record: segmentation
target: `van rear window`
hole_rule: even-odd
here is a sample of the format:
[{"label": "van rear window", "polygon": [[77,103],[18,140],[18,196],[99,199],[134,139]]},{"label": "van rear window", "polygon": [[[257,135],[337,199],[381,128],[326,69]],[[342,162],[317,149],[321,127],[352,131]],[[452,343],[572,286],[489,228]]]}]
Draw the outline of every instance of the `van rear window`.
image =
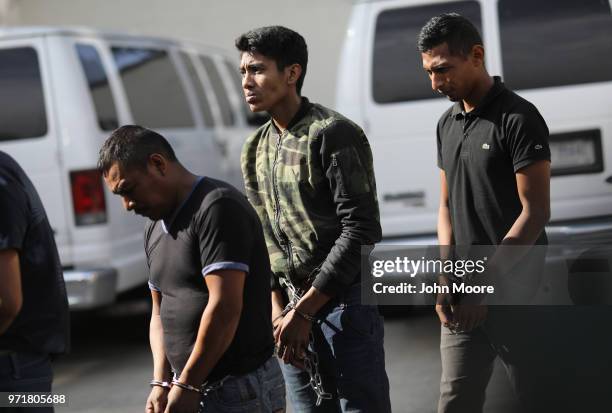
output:
[{"label": "van rear window", "polygon": [[610,0],[499,0],[498,4],[504,76],[505,83],[514,89],[524,89],[548,87],[606,81],[612,80],[612,18]]},{"label": "van rear window", "polygon": [[105,131],[110,131],[118,128],[118,121],[116,109],[106,73],[102,64],[102,62],[97,50],[92,45],[78,44],[76,46],[77,53],[86,77],[97,115],[98,123],[100,128]]},{"label": "van rear window", "polygon": [[19,47],[21,48],[0,49],[0,99],[0,141],[24,139],[44,136],[47,132],[47,122],[42,82],[37,52],[33,47]]},{"label": "van rear window", "polygon": [[474,0],[431,4],[424,6],[399,8],[386,10],[379,14],[376,21],[372,67],[372,91],[374,101],[378,103],[388,103],[437,98],[441,98],[439,94],[433,92],[427,75],[422,66],[421,56],[417,49],[417,36],[424,24],[432,17],[443,13],[456,12],[468,18],[478,29],[482,33],[480,4]]},{"label": "van rear window", "polygon": [[200,109],[205,126],[210,127],[214,127],[214,119],[208,99],[202,82],[198,75],[197,71],[193,64],[189,55],[185,52],[181,52],[180,55],[185,65],[192,84],[194,86]]},{"label": "van rear window", "polygon": [[153,49],[122,47],[112,47],[112,53],[119,72],[126,92],[134,120],[138,124],[150,128],[173,128],[194,127],[194,122],[188,100],[175,67],[166,51]]},{"label": "van rear window", "polygon": [[212,58],[208,56],[202,55],[201,60],[206,70],[212,84],[214,92],[221,110],[222,119],[224,126],[231,126],[235,124],[234,112],[228,95],[219,72]]}]

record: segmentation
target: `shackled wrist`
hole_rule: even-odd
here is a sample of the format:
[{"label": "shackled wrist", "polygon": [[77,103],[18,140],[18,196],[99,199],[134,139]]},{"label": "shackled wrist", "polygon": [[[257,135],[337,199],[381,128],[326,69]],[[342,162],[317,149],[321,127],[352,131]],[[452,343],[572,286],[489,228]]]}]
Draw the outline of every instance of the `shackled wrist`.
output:
[{"label": "shackled wrist", "polygon": [[166,381],[158,380],[151,380],[150,382],[150,386],[153,387],[160,387],[166,389],[170,389],[172,384]]},{"label": "shackled wrist", "polygon": [[174,386],[176,386],[182,389],[187,390],[201,394],[203,394],[202,393],[201,389],[195,387],[189,384],[183,383],[176,379],[173,379],[171,383]]},{"label": "shackled wrist", "polygon": [[316,322],[317,318],[312,315],[306,313],[298,309],[296,305],[294,304],[290,304],[292,310],[294,310],[296,314],[297,314],[304,319],[312,323],[312,322]]}]

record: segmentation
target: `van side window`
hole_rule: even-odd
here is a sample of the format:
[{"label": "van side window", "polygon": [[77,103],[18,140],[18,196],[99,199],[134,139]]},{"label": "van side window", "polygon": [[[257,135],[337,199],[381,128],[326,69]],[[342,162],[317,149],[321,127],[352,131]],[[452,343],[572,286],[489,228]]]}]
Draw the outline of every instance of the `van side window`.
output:
[{"label": "van side window", "polygon": [[473,22],[476,27],[481,31],[481,15],[480,6],[477,1],[461,1],[457,2],[438,3],[424,6],[391,9],[381,12],[377,17],[375,29],[374,48],[372,66],[372,88],[373,98],[376,103],[390,103],[442,97],[433,91],[427,75],[423,68],[420,54],[417,50],[416,40],[422,26],[432,17],[441,13],[456,12],[461,14]]},{"label": "van side window", "polygon": [[232,107],[221,77],[212,58],[202,55],[201,58],[203,64],[207,72],[211,82],[221,110],[223,124],[226,126],[231,126],[235,124],[235,120]]},{"label": "van side window", "polygon": [[116,64],[120,73],[135,122],[149,128],[171,128],[194,127],[194,122],[186,94],[183,89],[177,72],[166,51],[151,49],[123,47],[112,47],[112,53]]},{"label": "van side window", "polygon": [[37,51],[31,47],[19,47],[21,48],[0,49],[0,99],[0,141],[14,140],[45,136],[47,132],[47,122],[43,89]]},{"label": "van side window", "polygon": [[115,105],[107,76],[98,52],[92,45],[78,44],[76,46],[77,53],[86,77],[96,112],[98,123],[101,129],[105,131],[110,131],[118,128],[118,120]]},{"label": "van side window", "polygon": [[195,91],[198,101],[205,126],[210,127],[214,127],[214,121],[207,95],[206,95],[203,84],[197,73],[189,55],[184,52],[180,52],[180,55],[185,65],[192,84],[195,85]]},{"label": "van side window", "polygon": [[498,0],[504,81],[513,89],[527,89],[606,81],[612,80],[612,18],[610,2],[599,0]]},{"label": "van side window", "polygon": [[240,95],[241,109],[245,116],[248,124],[254,126],[260,126],[269,120],[269,116],[265,112],[261,113],[256,113],[251,111],[245,99],[243,94],[242,83],[242,79],[239,71],[237,65],[233,63],[228,60],[224,59],[223,62],[226,67],[235,86],[237,92]]}]

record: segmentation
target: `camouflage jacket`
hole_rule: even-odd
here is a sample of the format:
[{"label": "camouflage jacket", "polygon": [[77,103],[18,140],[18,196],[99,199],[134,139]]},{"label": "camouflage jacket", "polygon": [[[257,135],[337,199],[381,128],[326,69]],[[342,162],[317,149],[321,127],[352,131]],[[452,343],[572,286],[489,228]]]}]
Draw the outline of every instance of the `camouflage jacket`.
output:
[{"label": "camouflage jacket", "polygon": [[371,245],[380,240],[381,232],[371,150],[364,132],[355,124],[336,112],[302,98],[302,105],[282,135],[270,120],[247,139],[242,152],[241,164],[247,197],[257,211],[262,223],[271,263],[273,288],[287,287],[287,279],[297,288],[308,288],[310,283],[321,291],[332,295],[354,283],[360,272],[360,253],[362,245]]}]

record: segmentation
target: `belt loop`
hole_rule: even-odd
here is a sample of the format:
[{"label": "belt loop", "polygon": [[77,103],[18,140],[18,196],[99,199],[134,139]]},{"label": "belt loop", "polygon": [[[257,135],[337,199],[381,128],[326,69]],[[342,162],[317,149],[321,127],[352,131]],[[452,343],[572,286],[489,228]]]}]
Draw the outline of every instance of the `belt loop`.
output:
[{"label": "belt loop", "polygon": [[17,353],[13,352],[9,355],[13,369],[13,379],[21,379],[21,375],[18,357]]}]

